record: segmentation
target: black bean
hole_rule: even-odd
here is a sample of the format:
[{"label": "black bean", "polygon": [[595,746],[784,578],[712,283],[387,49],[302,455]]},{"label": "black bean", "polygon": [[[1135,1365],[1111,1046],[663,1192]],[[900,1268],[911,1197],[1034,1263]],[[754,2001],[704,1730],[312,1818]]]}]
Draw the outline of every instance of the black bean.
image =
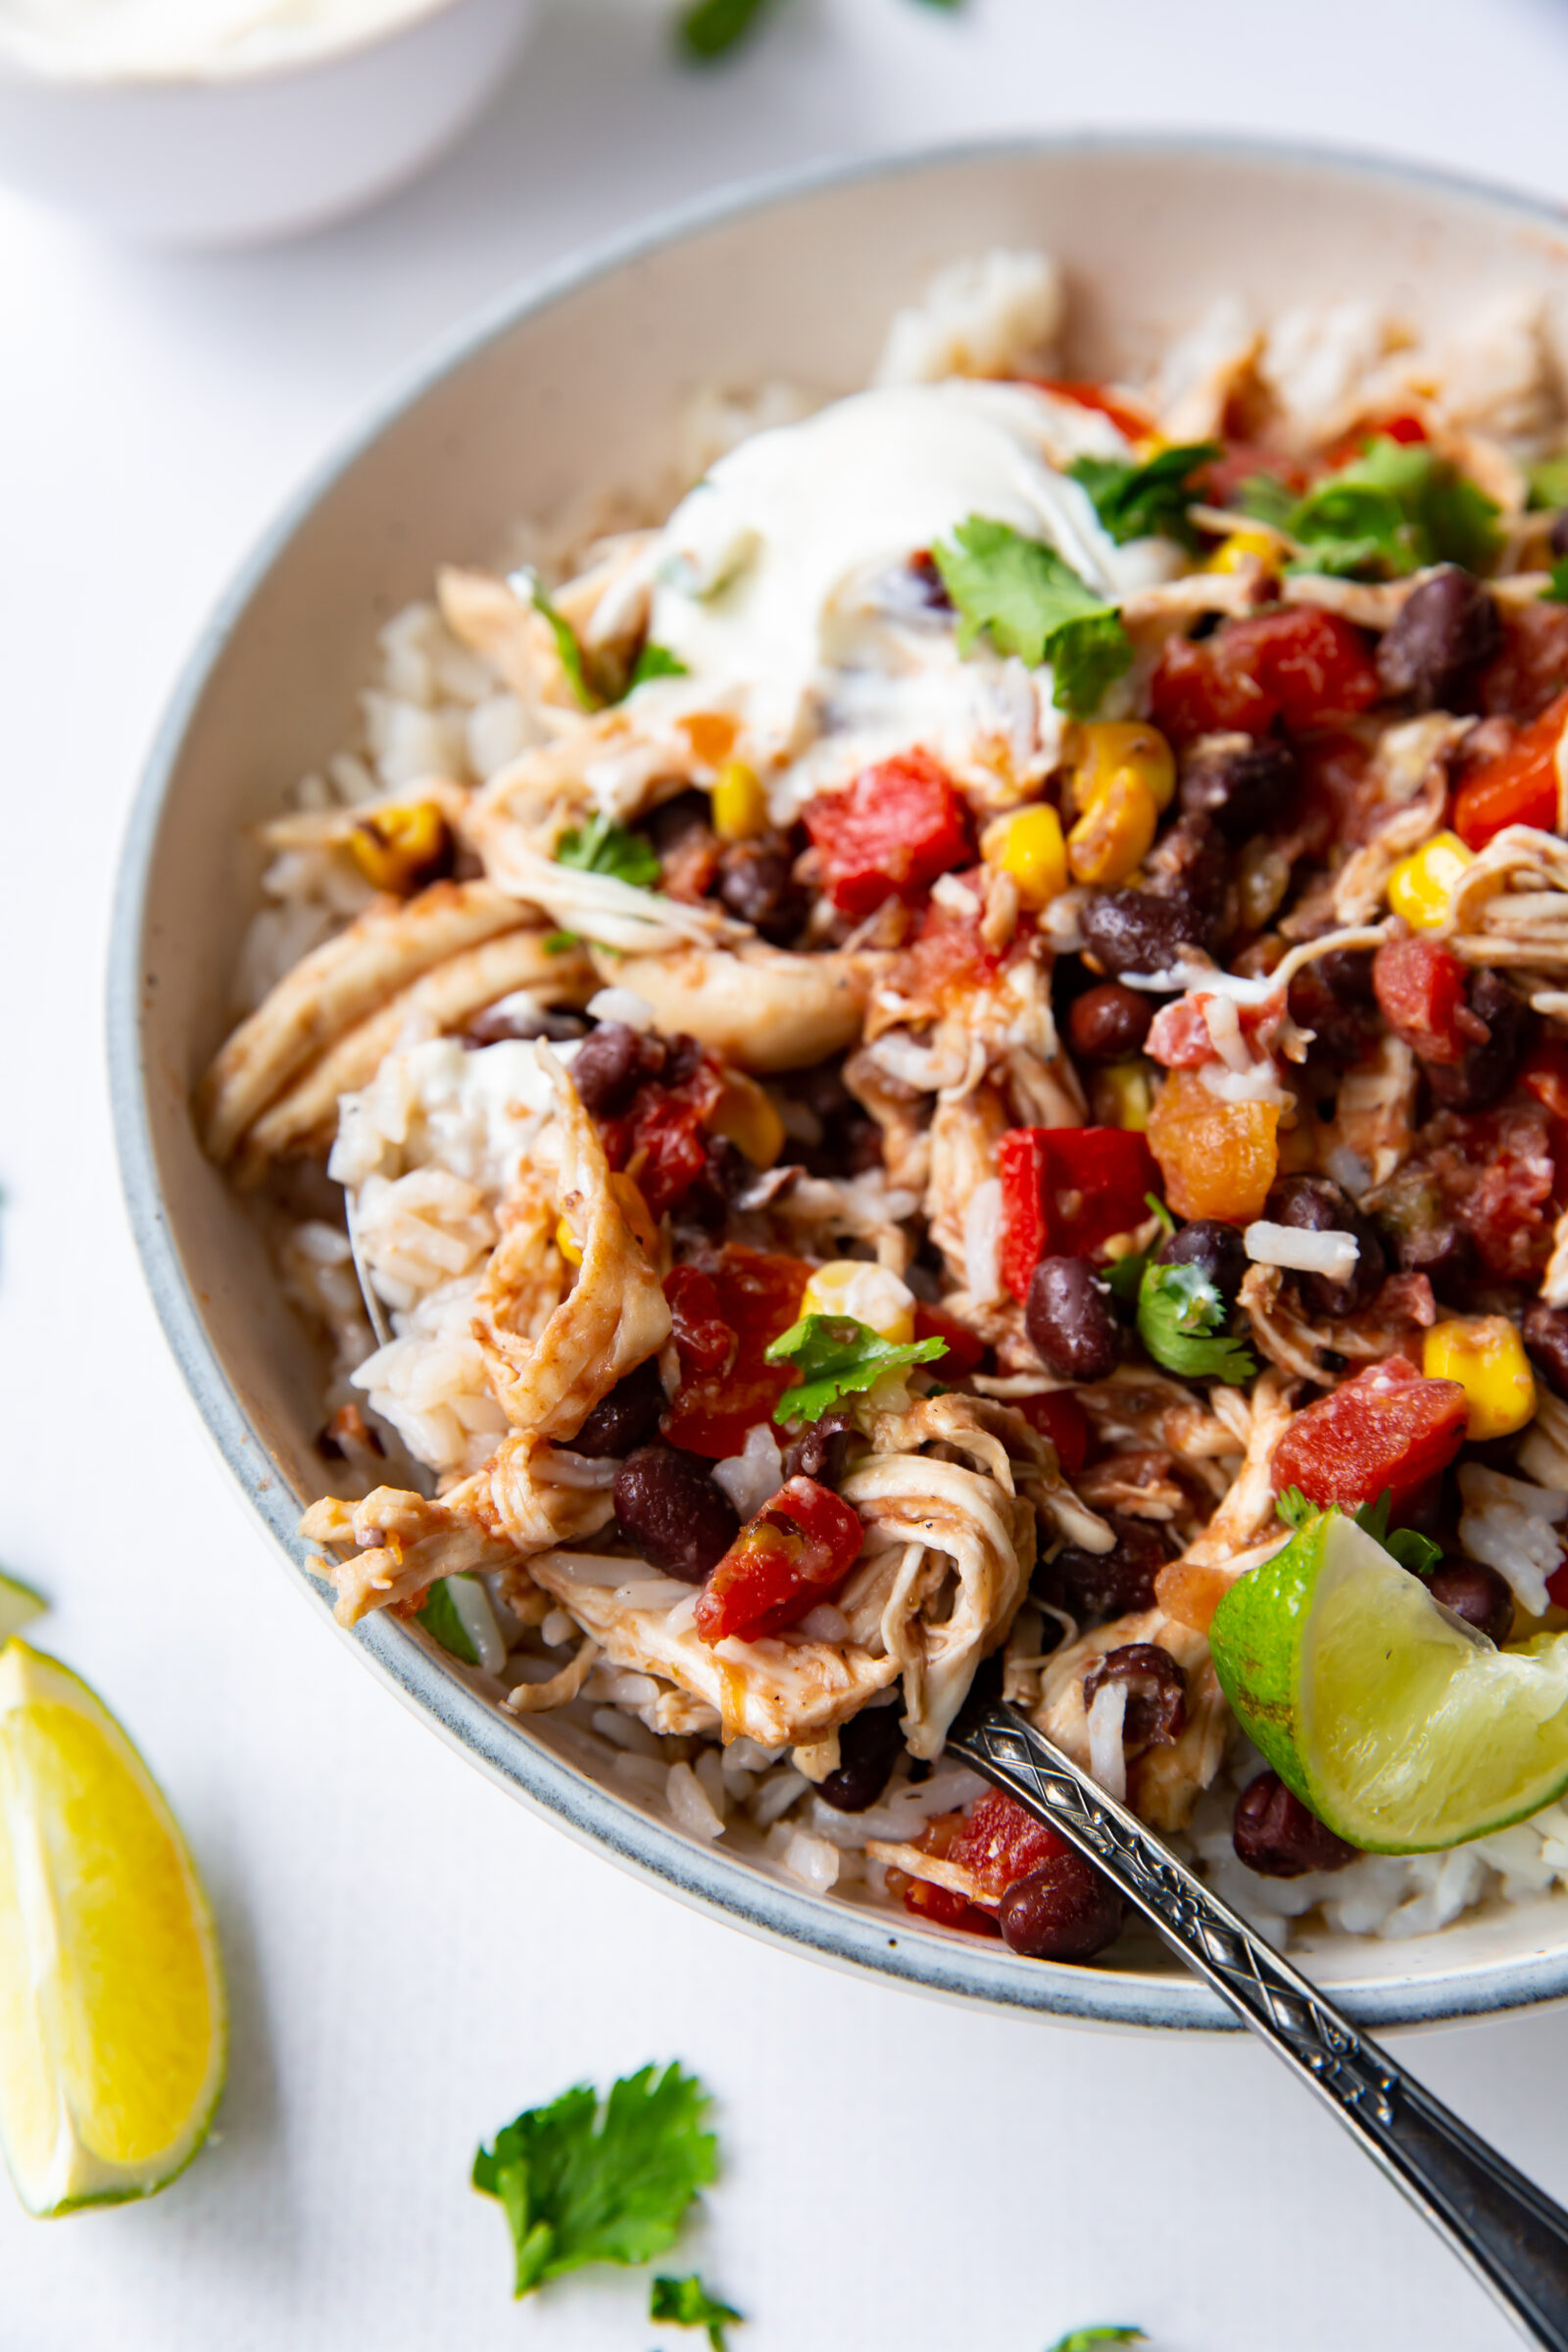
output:
[{"label": "black bean", "polygon": [[592,1409],[571,1441],[572,1449],[589,1456],[623,1458],[655,1438],[666,1399],[655,1358],[650,1358],[627,1375]]},{"label": "black bean", "polygon": [[999,1906],[1003,1937],[1010,1950],[1032,1957],[1068,1961],[1091,1959],[1114,1940],[1123,1924],[1124,1900],[1110,1881],[1076,1851],[1058,1855],[1007,1887]]},{"label": "black bean", "polygon": [[1568,510],[1564,510],[1553,518],[1548,534],[1548,541],[1553,555],[1559,558],[1568,556]]},{"label": "black bean", "polygon": [[1439,1108],[1467,1112],[1482,1110],[1494,1103],[1512,1083],[1527,1041],[1529,1015],[1525,1004],[1496,971],[1483,968],[1473,971],[1467,989],[1467,1010],[1486,1026],[1487,1036],[1468,1043],[1457,1064],[1424,1064],[1434,1102]]},{"label": "black bean", "polygon": [[1410,592],[1392,626],[1381,639],[1377,655],[1378,673],[1386,694],[1403,698],[1414,710],[1454,709],[1465,699],[1476,671],[1499,650],[1503,636],[1495,606],[1486,588],[1459,565],[1444,564]]},{"label": "black bean", "polygon": [[1160,838],[1146,861],[1151,895],[1190,908],[1207,944],[1214,921],[1223,911],[1231,856],[1221,832],[1206,814],[1183,814]]},{"label": "black bean", "polygon": [[1243,840],[1255,833],[1282,830],[1290,815],[1299,784],[1299,772],[1294,752],[1283,742],[1237,733],[1200,736],[1183,758],[1179,798],[1182,810],[1210,818],[1225,834]]},{"label": "black bean", "polygon": [[1197,907],[1185,898],[1167,897],[1144,890],[1120,888],[1094,891],[1085,900],[1079,918],[1085,947],[1113,978],[1129,973],[1147,977],[1169,971],[1204,944],[1208,926]]},{"label": "black bean", "polygon": [[564,1042],[584,1037],[588,1024],[575,1014],[538,1007],[525,992],[517,992],[515,996],[502,999],[469,1017],[463,1032],[465,1042],[480,1048],[508,1040],[545,1039],[551,1042]]},{"label": "black bean", "polygon": [[834,1409],[825,1413],[784,1450],[783,1477],[805,1476],[835,1489],[844,1473],[849,1435],[855,1424],[850,1412]]},{"label": "black bean", "polygon": [[1111,1511],[1103,1514],[1117,1542],[1109,1553],[1095,1553],[1076,1545],[1065,1545],[1037,1570],[1033,1586],[1040,1597],[1057,1602],[1081,1620],[1115,1618],[1154,1605],[1154,1580],[1171,1553],[1159,1525]]},{"label": "black bean", "polygon": [[740,1529],[737,1512],[710,1474],[708,1464],[698,1456],[660,1443],[639,1447],[623,1461],[614,1479],[613,1500],[618,1532],[653,1567],[689,1583],[701,1583],[725,1552]]},{"label": "black bean", "polygon": [[643,827],[661,859],[672,857],[697,838],[710,832],[710,804],[708,796],[696,788],[689,788],[663,803],[642,820]]},{"label": "black bean", "polygon": [[1106,1378],[1119,1361],[1120,1340],[1109,1295],[1084,1258],[1052,1255],[1039,1261],[1031,1283],[1025,1313],[1026,1334],[1049,1370],[1058,1379],[1090,1382]]},{"label": "black bean", "polygon": [[1161,1264],[1194,1264],[1216,1286],[1228,1308],[1234,1304],[1250,1264],[1239,1229],[1219,1220],[1194,1219],[1163,1240],[1156,1255]]},{"label": "black bean", "polygon": [[1550,1389],[1558,1396],[1568,1399],[1568,1309],[1554,1307],[1538,1298],[1525,1311],[1522,1322],[1522,1336],[1527,1352]]},{"label": "black bean", "polygon": [[1513,1591],[1499,1572],[1486,1564],[1463,1558],[1448,1560],[1426,1580],[1430,1595],[1500,1646],[1507,1641],[1512,1629],[1514,1609]]},{"label": "black bean", "polygon": [[1332,950],[1315,958],[1309,967],[1320,976],[1331,993],[1341,1001],[1373,1009],[1377,1005],[1373,971],[1373,950]]},{"label": "black bean", "polygon": [[1350,1234],[1357,1244],[1357,1256],[1350,1275],[1337,1282],[1316,1273],[1298,1276],[1302,1296],[1310,1306],[1333,1318],[1344,1317],[1369,1303],[1381,1288],[1387,1272],[1385,1253],[1373,1225],[1341,1187],[1325,1177],[1294,1176],[1279,1180],[1271,1189],[1265,1204],[1264,1218],[1292,1229],[1319,1233],[1342,1231]]},{"label": "black bean", "polygon": [[1087,1059],[1106,1061],[1120,1060],[1138,1053],[1146,1041],[1155,1010],[1152,998],[1117,983],[1103,983],[1074,999],[1067,1015],[1068,1038],[1073,1050]]},{"label": "black bean", "polygon": [[1424,1271],[1434,1278],[1463,1272],[1469,1258],[1469,1242],[1454,1220],[1449,1203],[1431,1169],[1417,1160],[1396,1171],[1380,1190],[1377,1213],[1378,1228],[1386,1249],[1401,1271]]},{"label": "black bean", "polygon": [[787,842],[774,838],[731,844],[721,855],[715,893],[731,914],[753,926],[768,943],[786,947],[798,937],[809,910],[806,895],[793,880],[793,861]]},{"label": "black bean", "polygon": [[584,1041],[570,1065],[571,1079],[584,1107],[595,1117],[614,1117],[626,1108],[637,1086],[663,1073],[668,1059],[663,1042],[656,1036],[643,1035],[626,1024],[612,1021],[600,1024]]},{"label": "black bean", "polygon": [[886,1788],[904,1743],[899,1705],[867,1706],[839,1729],[840,1765],[817,1786],[816,1794],[840,1812],[861,1813],[876,1801]]},{"label": "black bean", "polygon": [[1333,951],[1302,967],[1289,982],[1288,1006],[1292,1019],[1314,1036],[1318,1054],[1341,1066],[1359,1060],[1380,1027],[1372,982],[1372,952]]},{"label": "black bean", "polygon": [[1121,1645],[1104,1653],[1083,1677],[1082,1691],[1086,1709],[1091,1706],[1099,1690],[1109,1682],[1125,1684],[1127,1692],[1122,1735],[1125,1749],[1173,1744],[1187,1728],[1186,1675],[1174,1658],[1157,1643],[1138,1642]]},{"label": "black bean", "polygon": [[1319,1821],[1273,1771],[1267,1771],[1251,1782],[1237,1800],[1233,1822],[1233,1846],[1241,1861],[1259,1875],[1282,1878],[1339,1870],[1356,1858],[1357,1851]]}]

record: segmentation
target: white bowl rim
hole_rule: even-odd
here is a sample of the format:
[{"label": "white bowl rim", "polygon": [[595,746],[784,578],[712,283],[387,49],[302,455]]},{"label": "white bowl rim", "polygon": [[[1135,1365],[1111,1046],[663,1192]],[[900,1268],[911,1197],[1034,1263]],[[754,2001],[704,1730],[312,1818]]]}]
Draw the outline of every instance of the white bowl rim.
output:
[{"label": "white bowl rim", "polygon": [[251,63],[245,61],[195,63],[181,69],[72,71],[54,73],[35,69],[0,51],[0,85],[14,91],[29,91],[68,101],[74,96],[102,100],[111,96],[152,97],[204,91],[232,92],[287,83],[342,64],[413,33],[464,5],[462,0],[405,0],[395,17],[335,35],[323,35],[318,44],[301,48],[297,52]]},{"label": "white bowl rim", "polygon": [[[115,895],[108,964],[107,1037],[113,1123],[128,1218],[157,1315],[210,1437],[292,1567],[307,1598],[326,1592],[307,1571],[291,1494],[223,1371],[171,1236],[158,1182],[147,1102],[141,1015],[143,913],[166,794],[191,718],[227,642],[284,547],[341,476],[401,416],[501,335],[605,275],[688,236],[806,196],[901,174],[994,160],[1104,152],[1291,165],[1335,175],[1424,186],[1562,232],[1568,206],[1461,173],[1354,148],[1202,132],[1091,130],[927,143],[852,160],[826,160],[726,184],[593,245],[480,309],[407,369],[312,471],[239,565],[195,644],[159,724],[128,816]],[[498,1784],[578,1841],[727,1924],[849,1970],[869,1971],[913,1990],[1015,2013],[1073,2018],[1112,2028],[1242,2030],[1218,1997],[1194,1978],[1022,1961],[994,1942],[925,1933],[900,1920],[786,1886],[710,1845],[699,1845],[585,1777],[508,1721],[430,1649],[382,1611],[344,1637],[407,1704]],[[1568,1941],[1562,1947],[1454,1968],[1414,1983],[1392,1980],[1335,1987],[1335,2000],[1366,2027],[1438,2026],[1568,1999]]]}]

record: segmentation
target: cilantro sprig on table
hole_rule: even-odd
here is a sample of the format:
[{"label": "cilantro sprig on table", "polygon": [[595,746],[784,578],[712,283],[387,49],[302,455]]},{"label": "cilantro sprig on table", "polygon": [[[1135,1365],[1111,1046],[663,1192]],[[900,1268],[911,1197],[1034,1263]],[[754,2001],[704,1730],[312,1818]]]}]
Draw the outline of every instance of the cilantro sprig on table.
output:
[{"label": "cilantro sprig on table", "polygon": [[958,617],[957,641],[960,654],[968,654],[983,631],[1004,656],[1015,656],[1033,667],[1050,661],[1054,671],[1053,702],[1071,715],[1088,718],[1097,710],[1107,688],[1132,662],[1133,649],[1115,607],[1089,587],[1054,549],[997,519],[976,514],[956,526],[951,543],[935,545],[931,555]]},{"label": "cilantro sprig on table", "polygon": [[[1441,1546],[1414,1529],[1389,1529],[1393,1497],[1393,1489],[1385,1488],[1374,1502],[1363,1502],[1354,1513],[1355,1523],[1408,1571],[1425,1579],[1441,1564],[1444,1556]],[[1298,1486],[1285,1489],[1276,1499],[1276,1514],[1288,1526],[1297,1530],[1321,1514],[1323,1507],[1312,1501]]]},{"label": "cilantro sprig on table", "polygon": [[1133,2326],[1107,2324],[1075,2329],[1059,2339],[1050,2352],[1092,2352],[1092,2348],[1111,2344],[1143,2343],[1149,2340],[1143,2328]]},{"label": "cilantro sprig on table", "polygon": [[551,2279],[591,2263],[643,2264],[670,2248],[692,2199],[717,2176],[717,2141],[702,2125],[710,2101],[701,2082],[673,2062],[662,2071],[651,2065],[613,2083],[603,2106],[591,2085],[577,2084],[547,2106],[524,2111],[475,2154],[471,2178],[474,2188],[498,2199],[507,2215],[515,2250],[514,2297],[521,2297]]},{"label": "cilantro sprig on table", "polygon": [[1168,446],[1144,464],[1086,456],[1072,462],[1065,471],[1085,489],[1107,535],[1119,546],[1143,537],[1162,535],[1190,548],[1196,539],[1187,514],[1197,496],[1190,479],[1201,466],[1222,454],[1216,442]]},{"label": "cilantro sprig on table", "polygon": [[767,1347],[764,1359],[771,1364],[792,1363],[801,1371],[802,1383],[785,1391],[773,1417],[780,1426],[815,1421],[846,1395],[869,1390],[890,1369],[937,1360],[948,1352],[947,1343],[938,1337],[906,1344],[890,1342],[854,1316],[813,1314],[804,1317]]},{"label": "cilantro sprig on table", "polygon": [[[693,0],[681,10],[676,21],[677,45],[691,61],[707,64],[729,54],[749,36],[764,14],[776,4],[776,0]],[[953,13],[962,5],[962,0],[926,0],[926,5]]]},{"label": "cilantro sprig on table", "polygon": [[1297,499],[1285,484],[1269,474],[1254,475],[1243,487],[1240,504],[1246,513],[1287,533],[1301,550],[1288,570],[1348,576],[1399,577],[1429,564],[1449,562],[1480,571],[1497,551],[1496,506],[1448,460],[1425,444],[1406,445],[1380,435],[1356,458]]},{"label": "cilantro sprig on table", "polygon": [[727,2352],[726,2327],[741,2324],[743,2314],[710,2294],[699,2276],[693,2275],[685,2278],[656,2277],[652,2282],[650,2302],[650,2321],[706,2329],[712,2352]]}]

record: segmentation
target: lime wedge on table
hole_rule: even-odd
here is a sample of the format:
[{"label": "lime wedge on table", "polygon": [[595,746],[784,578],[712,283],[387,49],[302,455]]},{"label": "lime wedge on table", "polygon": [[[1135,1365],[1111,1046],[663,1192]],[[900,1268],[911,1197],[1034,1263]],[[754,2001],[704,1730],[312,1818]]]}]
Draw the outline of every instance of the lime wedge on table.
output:
[{"label": "lime wedge on table", "polygon": [[205,1895],[177,1826],[135,1749],[90,1689],[62,1666],[13,1639],[0,1653],[0,2137],[21,2201],[37,2216],[147,2195],[173,2179],[202,2144],[221,2086],[225,2055],[224,2005],[217,1942]]},{"label": "lime wedge on table", "polygon": [[1219,1681],[1245,1729],[1288,1785],[1333,1830],[1358,1847],[1383,1853],[1445,1849],[1535,1813],[1568,1788],[1568,1634],[1547,1634],[1504,1650],[1471,1638],[1434,1602],[1424,1586],[1350,1519],[1331,1510],[1310,1518],[1277,1555],[1233,1585],[1215,1611],[1208,1638]]}]

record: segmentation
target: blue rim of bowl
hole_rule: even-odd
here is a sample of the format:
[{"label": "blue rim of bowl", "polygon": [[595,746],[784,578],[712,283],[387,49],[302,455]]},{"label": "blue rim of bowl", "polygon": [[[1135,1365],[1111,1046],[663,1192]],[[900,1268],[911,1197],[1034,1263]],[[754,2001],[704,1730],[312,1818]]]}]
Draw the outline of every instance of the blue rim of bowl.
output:
[{"label": "blue rim of bowl", "polygon": [[[1097,131],[953,142],[798,168],[725,187],[670,209],[638,230],[602,241],[480,310],[410,369],[305,481],[233,576],[194,648],[163,716],[129,814],[117,881],[108,968],[108,1038],[114,1129],[129,1221],[157,1315],[210,1437],[308,1592],[325,1599],[296,1535],[297,1501],[224,1372],[184,1274],[161,1195],[149,1120],[141,1018],[143,910],[167,789],[190,722],[225,645],[284,547],[339,477],[395,420],[500,336],[604,276],[684,238],[811,195],[876,180],[992,161],[1102,153],[1295,166],[1341,177],[1422,186],[1560,234],[1568,230],[1568,211],[1522,192],[1429,167],[1348,149],[1213,135]],[[1023,1961],[996,1944],[906,1928],[901,1919],[787,1887],[746,1862],[699,1844],[607,1790],[514,1725],[416,1635],[381,1613],[343,1636],[407,1704],[496,1782],[570,1837],[727,1924],[847,1969],[871,1972],[916,1991],[1017,2013],[1065,2017],[1116,2028],[1241,2030],[1217,1997],[1189,1976]],[[1365,2026],[1438,2025],[1568,1998],[1568,1940],[1560,1949],[1464,1967],[1419,1981],[1337,1984],[1334,1997]]]}]

